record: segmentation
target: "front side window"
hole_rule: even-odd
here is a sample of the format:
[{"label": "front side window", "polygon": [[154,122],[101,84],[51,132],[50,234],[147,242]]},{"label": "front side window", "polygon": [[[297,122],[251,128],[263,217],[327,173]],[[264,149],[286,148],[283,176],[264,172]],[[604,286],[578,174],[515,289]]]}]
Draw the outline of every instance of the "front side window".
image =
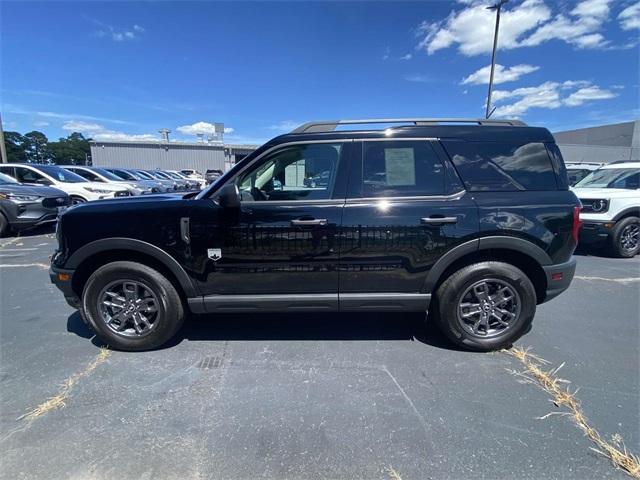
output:
[{"label": "front side window", "polygon": [[81,176],[87,180],[95,182],[103,182],[103,180],[97,175],[92,172],[86,170],[76,169],[69,169],[74,173],[75,173],[80,176]]},{"label": "front side window", "polygon": [[441,195],[445,192],[445,167],[429,142],[424,140],[398,141],[389,141],[363,142],[362,173],[362,197],[428,196]]},{"label": "front side window", "polygon": [[49,166],[39,165],[37,168],[46,174],[60,182],[71,183],[82,183],[87,181],[86,179],[72,172],[56,166]]},{"label": "front side window", "polygon": [[270,155],[240,176],[238,184],[243,201],[319,200],[331,198],[334,183],[343,144],[317,143],[289,146]]},{"label": "front side window", "polygon": [[16,167],[16,176],[18,181],[22,183],[40,183],[44,184],[47,183],[51,183],[48,179],[39,173],[27,168],[23,167]]}]

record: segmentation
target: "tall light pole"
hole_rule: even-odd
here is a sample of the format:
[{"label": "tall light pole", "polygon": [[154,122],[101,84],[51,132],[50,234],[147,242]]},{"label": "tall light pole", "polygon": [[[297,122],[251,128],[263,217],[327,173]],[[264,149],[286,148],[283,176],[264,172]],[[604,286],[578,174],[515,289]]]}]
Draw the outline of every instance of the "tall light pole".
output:
[{"label": "tall light pole", "polygon": [[496,10],[496,17],[494,38],[493,47],[491,66],[487,100],[486,107],[486,118],[488,119],[491,115],[495,109],[491,110],[491,100],[495,66],[496,55],[501,9],[504,4],[508,2],[508,0],[499,0],[497,4],[487,7],[488,10]]},{"label": "tall light pole", "polygon": [[2,119],[0,115],[0,163],[8,163],[8,161],[6,151],[6,147],[4,139],[4,134],[3,132]]}]

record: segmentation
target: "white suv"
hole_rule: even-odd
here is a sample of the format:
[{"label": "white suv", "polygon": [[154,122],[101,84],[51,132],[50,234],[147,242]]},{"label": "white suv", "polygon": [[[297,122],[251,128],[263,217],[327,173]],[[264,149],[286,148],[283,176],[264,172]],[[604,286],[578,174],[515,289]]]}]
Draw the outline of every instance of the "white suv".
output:
[{"label": "white suv", "polygon": [[606,246],[612,254],[619,257],[632,257],[640,251],[640,162],[616,162],[604,166],[588,175],[573,188],[574,193],[578,196],[583,205],[580,217],[582,224],[580,232],[580,242],[585,245]]},{"label": "white suv", "polygon": [[14,178],[20,183],[52,186],[67,193],[71,198],[72,204],[82,203],[93,200],[130,196],[129,191],[122,186],[91,182],[74,173],[55,165],[23,164],[0,164],[0,171]]}]

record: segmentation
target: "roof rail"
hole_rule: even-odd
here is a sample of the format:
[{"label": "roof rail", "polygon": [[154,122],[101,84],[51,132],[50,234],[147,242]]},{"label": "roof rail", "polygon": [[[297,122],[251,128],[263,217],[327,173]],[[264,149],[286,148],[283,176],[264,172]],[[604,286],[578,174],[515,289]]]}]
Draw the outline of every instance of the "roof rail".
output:
[{"label": "roof rail", "polygon": [[424,125],[439,125],[449,123],[467,123],[479,125],[498,125],[521,126],[526,126],[526,124],[520,120],[500,119],[481,119],[459,118],[388,118],[386,119],[371,119],[349,120],[337,120],[315,121],[306,123],[294,129],[291,133],[312,133],[329,132],[333,131],[340,125],[374,124],[377,123],[383,124],[396,123],[410,123],[417,126]]}]

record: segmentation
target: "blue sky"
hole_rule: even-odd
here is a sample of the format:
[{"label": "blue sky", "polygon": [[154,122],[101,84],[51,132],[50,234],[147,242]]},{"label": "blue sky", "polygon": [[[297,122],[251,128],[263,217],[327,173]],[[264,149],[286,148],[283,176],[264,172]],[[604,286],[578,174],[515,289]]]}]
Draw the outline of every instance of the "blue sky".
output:
[{"label": "blue sky", "polygon": [[[173,139],[195,140],[197,132],[208,133],[209,123],[225,122],[227,142],[258,143],[290,129],[294,124],[313,119],[407,116],[481,117],[484,113],[494,16],[483,7],[490,2],[464,1],[389,2],[1,2],[1,110],[5,130],[42,131],[53,139],[76,130],[100,139],[155,139],[159,128],[171,128]],[[640,118],[638,93],[640,1],[584,0],[575,1],[511,0],[503,9],[495,90],[496,116],[518,117],[528,122],[558,130]]]}]

